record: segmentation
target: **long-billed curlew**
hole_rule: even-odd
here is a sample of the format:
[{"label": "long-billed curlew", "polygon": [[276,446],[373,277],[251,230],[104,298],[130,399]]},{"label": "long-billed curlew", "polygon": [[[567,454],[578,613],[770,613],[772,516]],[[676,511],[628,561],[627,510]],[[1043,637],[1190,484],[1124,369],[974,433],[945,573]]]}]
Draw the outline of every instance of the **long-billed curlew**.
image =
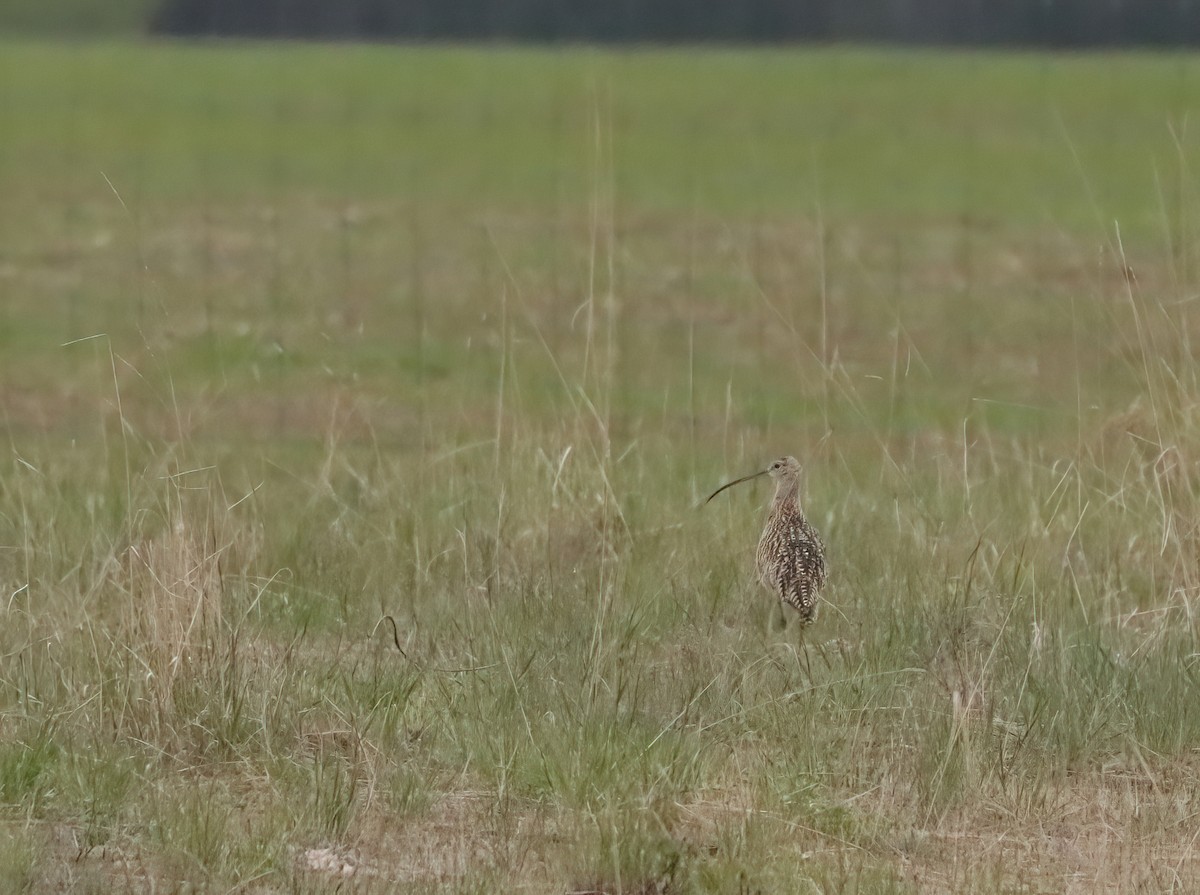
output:
[{"label": "long-billed curlew", "polygon": [[820,591],[827,578],[824,543],[805,517],[799,498],[801,466],[795,458],[788,456],[774,461],[764,470],[739,478],[720,487],[707,498],[705,504],[722,491],[732,486],[767,474],[776,481],[776,490],[756,552],[756,567],[760,581],[780,599],[798,612],[803,626],[816,621]]}]

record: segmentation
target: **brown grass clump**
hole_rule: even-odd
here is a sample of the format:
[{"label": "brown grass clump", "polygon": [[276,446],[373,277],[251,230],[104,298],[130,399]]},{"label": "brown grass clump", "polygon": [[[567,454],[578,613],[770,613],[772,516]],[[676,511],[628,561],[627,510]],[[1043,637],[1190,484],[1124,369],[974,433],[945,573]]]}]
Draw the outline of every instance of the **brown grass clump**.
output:
[{"label": "brown grass clump", "polygon": [[161,532],[130,544],[122,558],[120,575],[124,578],[117,627],[117,645],[133,659],[133,667],[142,673],[144,684],[141,692],[158,718],[167,718],[175,712],[180,682],[207,678],[216,666],[224,662],[226,622],[225,617],[226,590],[222,572],[222,548],[218,543],[215,520],[210,516],[197,521],[186,517],[181,509]]}]

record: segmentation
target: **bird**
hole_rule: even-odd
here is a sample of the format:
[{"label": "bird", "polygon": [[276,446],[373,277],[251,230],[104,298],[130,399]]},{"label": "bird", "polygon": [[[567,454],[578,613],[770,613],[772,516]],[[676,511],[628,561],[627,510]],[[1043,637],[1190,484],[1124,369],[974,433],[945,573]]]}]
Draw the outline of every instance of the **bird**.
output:
[{"label": "bird", "polygon": [[785,604],[797,611],[802,626],[806,627],[817,620],[820,593],[828,577],[824,542],[808,521],[801,505],[799,495],[802,467],[794,457],[786,456],[775,460],[766,468],[724,484],[706,499],[705,504],[727,488],[768,474],[775,481],[776,489],[756,551],[756,569],[760,582],[779,599],[781,608]]}]

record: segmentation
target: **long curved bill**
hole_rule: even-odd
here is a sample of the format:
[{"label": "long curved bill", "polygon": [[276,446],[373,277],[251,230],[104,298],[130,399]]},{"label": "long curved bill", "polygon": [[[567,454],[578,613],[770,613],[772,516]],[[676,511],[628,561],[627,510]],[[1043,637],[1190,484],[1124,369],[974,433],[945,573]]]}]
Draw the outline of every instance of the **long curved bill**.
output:
[{"label": "long curved bill", "polygon": [[767,474],[767,470],[763,470],[742,477],[729,482],[721,486],[706,499],[705,504],[712,500],[716,495],[733,486]]}]

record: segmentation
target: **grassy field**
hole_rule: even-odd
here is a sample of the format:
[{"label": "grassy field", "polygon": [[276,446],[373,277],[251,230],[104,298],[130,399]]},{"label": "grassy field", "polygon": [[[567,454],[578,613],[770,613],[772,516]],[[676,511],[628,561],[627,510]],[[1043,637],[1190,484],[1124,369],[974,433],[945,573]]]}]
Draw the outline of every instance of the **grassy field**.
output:
[{"label": "grassy field", "polygon": [[[1200,60],[1169,56],[960,55],[856,50],[609,52],[315,46],[7,43],[0,46],[0,428],[10,450],[0,466],[0,873],[8,891],[824,893],[1192,892],[1200,885],[1200,606],[1200,413],[1196,158]],[[785,452],[803,460],[809,516],[828,541],[832,575],[820,621],[807,637],[770,626],[771,601],[751,579],[765,486],[746,486],[699,510],[708,490]]]}]

